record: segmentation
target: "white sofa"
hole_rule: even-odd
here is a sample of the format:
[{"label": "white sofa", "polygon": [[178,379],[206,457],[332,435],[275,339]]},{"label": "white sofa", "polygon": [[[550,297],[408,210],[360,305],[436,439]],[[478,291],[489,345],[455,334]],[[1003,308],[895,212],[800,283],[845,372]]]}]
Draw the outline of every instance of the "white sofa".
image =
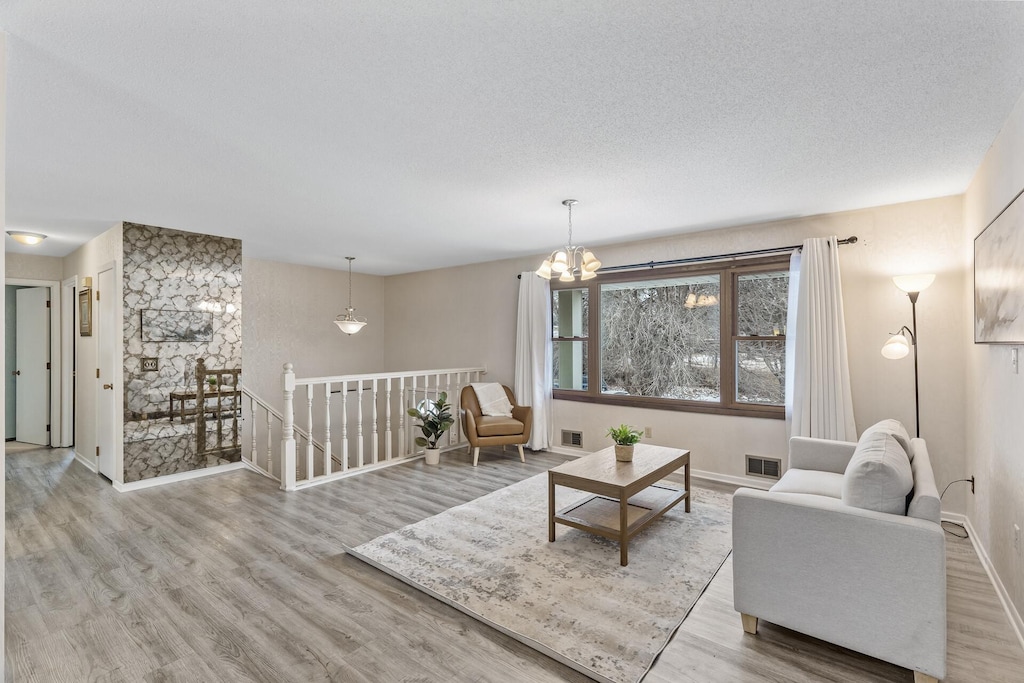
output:
[{"label": "white sofa", "polygon": [[[914,670],[916,681],[934,681],[945,676],[946,634],[945,536],[940,524],[940,503],[925,440],[909,438],[899,422],[886,421],[867,430],[857,444],[796,437],[790,440],[789,470],[770,491],[740,488],[733,497],[734,608],[741,613],[744,630],[756,635],[758,618]],[[904,492],[903,502],[896,500],[907,476],[912,476],[912,488]]]}]

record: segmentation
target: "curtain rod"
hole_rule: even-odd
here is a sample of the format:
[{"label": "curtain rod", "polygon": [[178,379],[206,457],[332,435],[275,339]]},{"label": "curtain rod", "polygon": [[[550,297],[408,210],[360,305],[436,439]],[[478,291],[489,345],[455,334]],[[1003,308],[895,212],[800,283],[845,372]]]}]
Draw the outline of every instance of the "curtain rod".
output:
[{"label": "curtain rod", "polygon": [[[685,258],[615,266],[601,268],[600,273],[646,268],[652,268],[703,262],[744,258],[785,252],[802,249],[802,245],[792,245],[780,247],[729,253],[725,254]],[[857,236],[852,236],[837,241],[839,245],[856,244],[858,240]],[[521,279],[521,273],[516,277]]]}]

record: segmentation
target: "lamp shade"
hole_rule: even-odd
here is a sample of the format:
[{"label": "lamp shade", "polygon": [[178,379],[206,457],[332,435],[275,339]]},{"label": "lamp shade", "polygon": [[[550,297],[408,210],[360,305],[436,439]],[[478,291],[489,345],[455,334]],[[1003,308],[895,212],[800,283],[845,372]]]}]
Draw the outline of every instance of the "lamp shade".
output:
[{"label": "lamp shade", "polygon": [[551,279],[552,275],[552,264],[550,260],[545,260],[537,270],[536,275],[546,279]]},{"label": "lamp shade", "polygon": [[351,319],[339,318],[334,321],[341,331],[348,335],[351,335],[357,333],[367,324],[366,321]]},{"label": "lamp shade", "polygon": [[556,273],[562,273],[569,270],[570,266],[568,262],[568,257],[565,251],[559,250],[551,261],[551,270]]},{"label": "lamp shade", "polygon": [[896,276],[892,278],[894,283],[898,288],[907,293],[923,291],[933,283],[935,279],[935,274],[916,274],[914,275],[906,275]]},{"label": "lamp shade", "polygon": [[889,338],[882,348],[881,353],[885,358],[895,360],[901,359],[907,356],[910,350],[910,345],[908,340],[903,334],[896,334]]}]

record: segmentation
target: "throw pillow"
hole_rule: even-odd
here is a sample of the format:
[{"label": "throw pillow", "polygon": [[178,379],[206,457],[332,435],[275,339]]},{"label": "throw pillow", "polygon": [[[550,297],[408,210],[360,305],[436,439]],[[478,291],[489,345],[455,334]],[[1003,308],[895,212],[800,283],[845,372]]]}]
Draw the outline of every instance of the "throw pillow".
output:
[{"label": "throw pillow", "polygon": [[860,438],[875,432],[880,432],[888,434],[896,439],[907,455],[909,460],[913,461],[913,452],[910,445],[911,438],[903,424],[897,420],[893,419],[886,419],[878,422],[866,429]]},{"label": "throw pillow", "polygon": [[906,515],[907,497],[913,487],[913,475],[910,462],[902,447],[894,437],[884,432],[876,431],[862,436],[843,476],[842,502],[850,506],[898,515]]}]

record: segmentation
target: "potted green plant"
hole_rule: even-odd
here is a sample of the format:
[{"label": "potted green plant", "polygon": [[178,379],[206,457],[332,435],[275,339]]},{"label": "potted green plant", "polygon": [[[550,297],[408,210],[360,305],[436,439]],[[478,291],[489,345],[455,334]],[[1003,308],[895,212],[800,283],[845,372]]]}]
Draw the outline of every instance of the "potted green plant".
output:
[{"label": "potted green plant", "polygon": [[408,415],[421,421],[420,428],[422,436],[416,437],[415,442],[417,446],[425,447],[425,462],[429,465],[438,465],[440,460],[440,451],[438,444],[442,436],[454,423],[447,400],[447,392],[440,392],[436,400],[424,399],[420,401],[417,407],[408,409]]},{"label": "potted green plant", "polygon": [[615,443],[615,456],[617,461],[624,462],[631,462],[633,458],[634,445],[640,441],[642,433],[628,425],[622,424],[618,427],[610,427],[607,435],[611,437]]}]

